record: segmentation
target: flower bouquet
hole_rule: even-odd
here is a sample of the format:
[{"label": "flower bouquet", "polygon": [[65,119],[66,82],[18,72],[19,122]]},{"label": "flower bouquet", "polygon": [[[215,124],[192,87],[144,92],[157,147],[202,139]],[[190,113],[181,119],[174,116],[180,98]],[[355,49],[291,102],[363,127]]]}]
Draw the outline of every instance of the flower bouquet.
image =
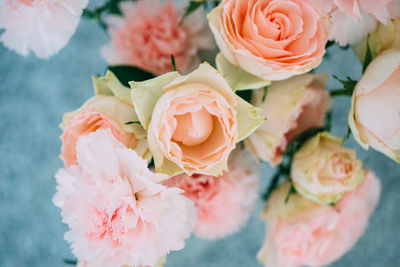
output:
[{"label": "flower bouquet", "polygon": [[[0,37],[4,45],[23,55],[33,52],[39,57],[48,58],[65,46],[75,30],[81,17],[92,21],[104,29],[111,39],[100,52],[109,65],[104,74],[92,76],[94,95],[79,108],[65,114],[61,124],[62,134],[61,158],[66,166],[56,173],[57,191],[52,202],[61,209],[62,221],[70,227],[64,238],[70,245],[78,266],[127,266],[136,267],[165,265],[169,252],[183,249],[187,238],[193,234],[198,238],[212,240],[219,239],[238,231],[247,221],[259,197],[266,203],[259,216],[266,221],[265,241],[255,257],[266,267],[325,266],[343,256],[361,237],[380,198],[381,186],[373,171],[365,167],[354,150],[346,147],[345,142],[350,135],[365,149],[372,147],[400,164],[400,0],[230,0],[214,1],[108,0],[96,6],[87,7],[87,0],[8,0],[0,5],[0,27],[5,29]],[[360,59],[363,77],[359,80],[314,71],[327,56],[326,48],[333,45],[346,49],[352,48]],[[331,123],[333,100],[337,96],[349,96],[348,131],[339,137],[332,134]],[[330,75],[341,84],[341,88],[326,90]],[[261,171],[260,166],[265,162],[276,168],[272,176]],[[260,188],[260,179],[267,180],[267,188]],[[29,23],[33,29],[22,30]]]}]

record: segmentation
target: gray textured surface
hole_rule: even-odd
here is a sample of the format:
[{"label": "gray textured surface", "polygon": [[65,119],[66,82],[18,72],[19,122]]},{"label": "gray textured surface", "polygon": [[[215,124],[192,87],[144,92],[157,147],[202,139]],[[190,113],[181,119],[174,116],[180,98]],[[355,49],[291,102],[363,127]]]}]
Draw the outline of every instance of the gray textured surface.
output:
[{"label": "gray textured surface", "polygon": [[[51,199],[55,191],[54,172],[63,165],[58,158],[60,145],[58,124],[61,120],[63,113],[78,107],[93,94],[90,75],[104,72],[106,64],[99,56],[99,47],[108,41],[106,34],[95,25],[83,21],[68,46],[50,60],[44,61],[32,57],[23,58],[0,46],[0,181],[0,266],[64,266],[62,258],[73,258],[67,243],[63,239],[63,234],[68,228],[61,223],[59,210],[52,204]],[[362,151],[351,138],[346,145],[357,149],[359,158],[367,161],[366,165],[375,171],[382,181],[383,192],[380,204],[370,220],[370,225],[365,234],[351,251],[332,266],[396,267],[400,265],[400,166],[379,153],[372,151]],[[260,266],[254,258],[264,238],[264,223],[258,220],[257,214],[261,206],[259,202],[258,208],[253,214],[250,221],[242,231],[220,241],[210,242],[191,238],[183,251],[170,253],[166,267],[196,266],[200,267],[229,266]],[[324,61],[318,71],[328,71],[341,77],[348,75],[357,79],[360,75],[360,65],[350,50],[345,51],[335,48],[329,50],[331,56]],[[333,132],[341,136],[345,133],[349,99],[339,98],[335,100]],[[271,170],[268,166],[264,166],[261,185],[266,186]],[[330,78],[330,89],[339,85]]]}]

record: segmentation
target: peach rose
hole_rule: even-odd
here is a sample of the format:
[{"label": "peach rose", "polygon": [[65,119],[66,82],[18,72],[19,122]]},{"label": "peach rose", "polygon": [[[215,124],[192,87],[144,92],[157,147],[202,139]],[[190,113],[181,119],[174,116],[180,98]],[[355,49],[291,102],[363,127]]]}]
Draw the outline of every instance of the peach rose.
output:
[{"label": "peach rose", "polygon": [[6,29],[0,36],[0,41],[8,48],[14,50],[18,53],[25,56],[31,51],[35,53],[37,57],[46,59],[53,55],[66,45],[71,37],[74,33],[78,24],[83,10],[87,4],[89,0],[54,0],[50,1],[44,0],[2,0],[0,4],[0,29]]},{"label": "peach rose", "polygon": [[[117,97],[108,95],[99,95],[91,98],[78,109],[74,111],[65,114],[61,125],[60,126],[63,130],[61,137],[62,142],[61,155],[64,162],[67,167],[76,163],[76,145],[80,137],[84,136],[99,129],[109,128],[114,136],[121,142],[131,148],[135,148],[136,152],[147,159],[150,157],[146,141],[141,137],[144,137],[144,131],[139,124],[131,124],[127,125],[126,123],[132,121],[139,121],[133,106],[118,99]],[[108,72],[106,80],[113,82],[118,82],[113,74]]]},{"label": "peach rose", "polygon": [[171,60],[170,56],[174,54],[176,65],[178,70],[186,73],[193,70],[199,63],[199,58],[198,54],[200,49],[211,49],[215,46],[210,32],[204,19],[204,9],[200,8],[186,17],[182,24],[180,24],[181,16],[182,11],[175,7],[174,2],[170,0],[165,3],[159,0],[140,0],[135,3],[131,1],[124,1],[119,4],[123,15],[111,15],[105,18],[111,38],[110,44],[102,48],[102,54],[109,64],[114,65],[134,65],[156,74],[163,74],[172,70]]},{"label": "peach rose", "polygon": [[352,99],[352,103],[349,115],[349,125],[352,131],[354,137],[361,146],[366,149],[370,146],[386,155],[396,161],[400,163],[400,75],[400,49],[392,49],[384,52],[374,59],[367,68],[362,77],[357,84],[353,93]]},{"label": "peach rose", "polygon": [[327,34],[323,20],[312,4],[305,0],[283,0],[279,1],[267,0],[223,0],[221,4],[208,14],[209,24],[214,35],[218,46],[226,59],[232,64],[251,74],[266,80],[282,80],[298,74],[307,72],[319,65],[325,52],[325,45],[327,41]]},{"label": "peach rose", "polygon": [[237,96],[218,72],[208,64],[201,64],[199,68],[190,74],[182,77],[175,71],[145,82],[131,82],[132,92],[132,101],[142,125],[147,129],[149,147],[153,155],[156,171],[174,175],[184,172],[190,175],[196,173],[217,176],[221,175],[223,171],[227,169],[227,159],[235,144],[249,135],[265,119],[258,115],[261,111]]},{"label": "peach rose", "polygon": [[268,220],[267,225],[266,239],[258,254],[258,259],[267,267],[277,267],[326,266],[338,259],[351,249],[366,229],[368,221],[378,202],[380,195],[380,182],[372,172],[368,172],[363,184],[354,191],[348,193],[333,207],[319,205],[296,194],[292,196],[285,205],[285,198],[289,189],[288,183],[281,186],[273,193],[261,215]]},{"label": "peach rose", "polygon": [[344,193],[354,190],[363,180],[365,176],[365,172],[362,168],[362,162],[356,159],[356,154],[354,150],[343,147],[343,140],[333,136],[326,132],[322,132],[311,138],[295,153],[291,167],[290,175],[297,192],[309,199],[324,204],[330,204],[334,203],[340,199]]},{"label": "peach rose", "polygon": [[331,102],[329,94],[325,89],[327,84],[327,74],[305,74],[299,76],[293,77],[287,80],[274,82],[270,85],[264,99],[263,98],[265,93],[264,89],[254,90],[252,96],[251,103],[255,106],[263,109],[262,114],[268,119],[250,136],[245,141],[246,145],[253,153],[256,157],[269,162],[274,166],[281,162],[282,156],[291,140],[300,133],[310,128],[323,126],[326,112],[329,110]]}]

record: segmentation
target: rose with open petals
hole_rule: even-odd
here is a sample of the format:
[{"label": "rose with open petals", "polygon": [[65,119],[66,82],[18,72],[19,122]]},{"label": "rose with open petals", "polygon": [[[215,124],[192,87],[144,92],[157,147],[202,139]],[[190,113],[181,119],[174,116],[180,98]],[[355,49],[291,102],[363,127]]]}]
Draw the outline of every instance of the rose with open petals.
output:
[{"label": "rose with open petals", "polygon": [[257,199],[258,183],[258,179],[255,173],[257,166],[250,160],[250,156],[243,151],[232,154],[234,160],[229,160],[229,171],[224,172],[222,176],[218,177],[207,175],[193,174],[191,177],[186,174],[181,174],[173,177],[164,182],[164,185],[180,188],[185,191],[184,195],[193,201],[197,209],[197,218],[194,232],[198,238],[213,239],[221,238],[238,230],[248,219]]},{"label": "rose with open petals", "polygon": [[182,195],[183,191],[179,188],[165,187],[160,183],[169,176],[149,171],[147,162],[143,159],[133,150],[128,148],[116,139],[109,129],[101,129],[80,138],[77,144],[77,163],[65,169],[60,169],[56,175],[58,186],[53,201],[61,210],[63,221],[68,225],[70,230],[65,234],[65,239],[71,243],[72,251],[79,260],[90,261],[97,260],[97,267],[120,266],[152,266],[168,253],[173,250],[181,250],[184,246],[184,240],[189,237],[194,227],[196,212],[193,202]]},{"label": "rose with open petals", "polygon": [[400,49],[392,49],[384,52],[374,59],[369,65],[354,90],[352,98],[352,103],[349,115],[349,125],[354,137],[362,147],[366,149],[370,146],[383,153],[400,164]]},{"label": "rose with open petals", "polygon": [[285,205],[285,199],[290,188],[288,183],[281,186],[273,193],[261,215],[267,219],[267,226],[266,239],[258,254],[258,259],[267,267],[326,266],[343,256],[347,251],[351,249],[366,229],[369,219],[379,200],[381,187],[379,181],[372,172],[368,172],[363,184],[353,191],[348,193],[333,207],[321,205],[303,198],[297,194],[293,195]]},{"label": "rose with open petals", "polygon": [[246,137],[257,128],[264,119],[260,114],[261,110],[254,107],[236,95],[221,75],[206,62],[189,75],[181,76],[177,72],[172,72],[145,82],[131,82],[132,100],[141,123],[147,131],[149,147],[153,155],[156,171],[165,173],[172,176],[184,172],[190,175],[194,173],[217,176],[222,175],[223,171],[227,169],[227,159],[235,144]]},{"label": "rose with open petals", "polygon": [[78,24],[83,10],[87,4],[89,0],[54,0],[50,1],[46,0],[2,0],[0,4],[0,30],[5,29],[4,33],[0,33],[0,40],[8,48],[14,50],[18,53],[25,56],[31,51],[35,53],[37,57],[46,59],[53,55],[66,45],[71,37],[74,33]]},{"label": "rose with open petals", "polygon": [[243,69],[247,72],[266,80],[282,80],[298,74],[307,72],[319,65],[325,52],[325,45],[327,41],[327,34],[322,17],[312,4],[305,0],[223,0],[221,4],[208,14],[209,24],[213,32],[218,46],[223,54],[230,63]]},{"label": "rose with open petals", "polygon": [[212,38],[212,35],[204,19],[204,9],[200,8],[193,12],[180,23],[182,10],[176,7],[173,1],[169,0],[164,3],[160,0],[140,0],[135,2],[131,1],[124,1],[120,3],[121,15],[109,15],[105,19],[111,39],[110,44],[102,48],[102,54],[110,65],[134,65],[146,70],[155,74],[163,74],[172,70],[171,57],[169,56],[174,55],[177,69],[182,72],[186,73],[193,70],[199,63],[199,50],[204,49],[212,49],[215,45]]},{"label": "rose with open petals", "polygon": [[330,204],[334,203],[340,199],[344,193],[354,190],[363,180],[365,176],[365,172],[362,168],[362,162],[356,159],[355,151],[342,146],[343,140],[333,136],[326,132],[318,134],[310,139],[295,153],[291,168],[290,176],[297,191],[304,197],[317,202],[325,204]]},{"label": "rose with open petals", "polygon": [[[112,133],[120,142],[124,143],[127,147],[132,148],[141,156],[149,160],[151,156],[148,150],[147,142],[144,139],[145,133],[139,123],[131,124],[125,124],[128,122],[138,122],[138,118],[132,105],[127,103],[115,96],[111,95],[105,95],[101,94],[91,98],[78,109],[74,111],[65,114],[62,122],[60,126],[63,130],[61,137],[62,142],[61,157],[67,167],[77,162],[76,153],[76,145],[80,137],[84,136],[99,129],[110,129]],[[124,88],[112,73],[108,72],[106,76],[101,78],[95,78],[94,81],[97,88],[98,79],[103,81],[103,88],[107,88],[115,91],[116,88],[121,88],[120,90],[129,90],[129,88]]]},{"label": "rose with open petals", "polygon": [[293,138],[302,132],[310,128],[323,126],[326,113],[329,109],[331,105],[331,100],[328,93],[325,89],[327,84],[327,74],[303,74],[286,80],[273,82],[268,88],[267,93],[264,89],[254,90],[250,101],[254,106],[263,108],[262,114],[267,118],[254,133],[245,140],[246,145],[253,153],[256,157],[269,162],[274,166],[278,164],[282,161],[282,156],[290,142]]}]

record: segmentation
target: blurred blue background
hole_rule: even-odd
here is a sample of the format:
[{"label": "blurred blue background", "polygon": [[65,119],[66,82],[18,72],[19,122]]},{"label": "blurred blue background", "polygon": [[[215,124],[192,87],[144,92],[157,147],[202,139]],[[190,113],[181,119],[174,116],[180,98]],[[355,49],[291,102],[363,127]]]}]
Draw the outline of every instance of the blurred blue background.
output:
[{"label": "blurred blue background", "polygon": [[[0,45],[0,212],[0,266],[6,267],[37,266],[68,266],[62,262],[64,258],[73,259],[68,245],[63,239],[63,235],[67,230],[67,226],[61,223],[60,210],[52,204],[52,197],[55,192],[55,184],[54,173],[63,165],[58,157],[61,143],[59,139],[61,131],[58,127],[64,113],[77,108],[93,94],[91,74],[103,74],[106,68],[106,62],[100,57],[99,48],[107,42],[107,35],[99,26],[83,20],[70,42],[63,50],[49,60],[39,60],[33,56],[22,57]],[[350,138],[345,145],[356,149],[359,158],[381,178],[383,189],[380,204],[370,220],[370,224],[365,234],[351,251],[331,266],[340,267],[360,266],[367,267],[395,267],[400,265],[400,166],[380,153],[373,151],[364,151]],[[198,267],[237,266],[260,267],[255,257],[264,239],[265,224],[257,218],[262,205],[260,200],[249,222],[240,232],[218,241],[212,242],[190,238],[184,250],[172,253],[168,256],[166,267],[194,266]],[[329,54],[316,72],[326,71],[343,78],[349,76],[357,80],[360,76],[361,65],[350,49],[342,50],[335,46],[328,49]],[[333,111],[333,133],[344,137],[347,125],[347,115],[350,98],[339,97],[335,99]],[[265,164],[261,177],[261,190],[267,186],[272,169]],[[339,84],[330,77],[329,88],[338,88]]]}]

